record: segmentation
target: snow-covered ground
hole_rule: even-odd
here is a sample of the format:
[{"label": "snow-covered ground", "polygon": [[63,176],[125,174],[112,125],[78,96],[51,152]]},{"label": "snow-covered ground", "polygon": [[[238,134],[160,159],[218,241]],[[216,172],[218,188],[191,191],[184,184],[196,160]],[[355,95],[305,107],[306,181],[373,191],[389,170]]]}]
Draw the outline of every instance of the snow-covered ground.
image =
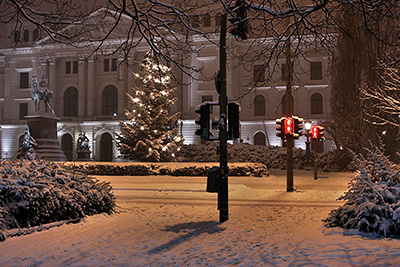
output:
[{"label": "snow-covered ground", "polygon": [[218,223],[218,212],[216,208],[216,194],[205,194],[205,177],[100,177],[111,182],[115,190],[120,213],[109,216],[102,214],[89,217],[76,224],[71,224],[24,236],[10,238],[0,244],[0,266],[228,266],[232,265],[247,266],[399,266],[400,246],[400,239],[379,237],[375,235],[360,234],[337,228],[326,228],[321,220],[325,219],[332,209],[339,207],[342,203],[334,200],[346,190],[351,173],[324,173],[315,182],[312,172],[296,171],[294,183],[297,190],[292,193],[286,193],[286,178],[283,171],[272,170],[270,176],[262,178],[230,177],[230,219],[223,223]]}]

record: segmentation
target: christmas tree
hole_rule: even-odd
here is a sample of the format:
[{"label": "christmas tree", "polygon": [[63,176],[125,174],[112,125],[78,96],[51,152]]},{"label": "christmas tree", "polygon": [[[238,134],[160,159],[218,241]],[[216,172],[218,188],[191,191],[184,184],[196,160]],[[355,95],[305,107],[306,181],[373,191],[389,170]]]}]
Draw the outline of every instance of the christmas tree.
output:
[{"label": "christmas tree", "polygon": [[127,94],[130,104],[130,109],[125,109],[125,114],[131,122],[120,122],[121,134],[117,136],[119,149],[123,157],[134,160],[155,162],[160,161],[169,161],[173,160],[177,151],[179,151],[183,143],[182,136],[178,135],[178,121],[179,113],[171,114],[169,112],[176,102],[175,91],[170,82],[170,69],[166,66],[157,63],[152,53],[148,53],[145,59],[140,66],[141,74],[133,74],[136,81],[133,87],[133,94]]}]

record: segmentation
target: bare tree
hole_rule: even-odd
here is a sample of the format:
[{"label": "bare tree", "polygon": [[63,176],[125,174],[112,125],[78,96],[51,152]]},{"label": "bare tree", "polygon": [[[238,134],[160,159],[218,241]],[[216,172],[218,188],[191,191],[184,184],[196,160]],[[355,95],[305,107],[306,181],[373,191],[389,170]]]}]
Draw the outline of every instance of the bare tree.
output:
[{"label": "bare tree", "polygon": [[[203,47],[195,44],[193,36],[199,37],[218,46],[217,29],[200,27],[198,22],[220,17],[220,13],[227,13],[231,16],[236,16],[231,8],[236,0],[129,0],[107,0],[79,6],[74,0],[6,0],[0,2],[0,23],[17,22],[15,27],[22,27],[22,21],[28,21],[41,29],[54,41],[91,48],[93,53],[110,53],[121,54],[127,57],[140,45],[146,44],[160,60],[168,61],[187,74],[199,71],[184,60],[191,52],[199,52]],[[396,21],[398,26],[399,5],[397,0],[382,1],[374,0],[315,0],[311,1],[289,0],[258,0],[242,0],[247,8],[247,15],[245,19],[249,26],[249,38],[246,42],[246,50],[231,47],[230,54],[249,69],[252,64],[246,64],[262,58],[265,68],[271,77],[277,66],[271,63],[284,52],[284,44],[288,37],[292,39],[292,58],[297,58],[304,54],[304,49],[331,49],[335,44],[335,36],[342,28],[340,17],[342,11],[341,7],[345,4],[353,6],[362,21],[363,26],[376,38],[384,40],[394,46],[398,46],[399,38],[389,39],[378,34],[373,23],[378,17]],[[107,41],[113,40],[118,34],[120,42],[111,44]],[[92,11],[95,7],[103,7],[94,16]],[[393,28],[391,34],[398,36],[398,27]],[[292,18],[287,26],[285,21],[287,17]],[[124,30],[119,29],[122,25]]]},{"label": "bare tree", "polygon": [[366,119],[372,124],[377,125],[392,125],[398,127],[400,126],[400,69],[399,62],[394,61],[387,63],[381,61],[380,68],[384,73],[378,77],[382,80],[380,86],[362,88],[363,99],[372,106],[370,108],[365,110],[367,117]]}]

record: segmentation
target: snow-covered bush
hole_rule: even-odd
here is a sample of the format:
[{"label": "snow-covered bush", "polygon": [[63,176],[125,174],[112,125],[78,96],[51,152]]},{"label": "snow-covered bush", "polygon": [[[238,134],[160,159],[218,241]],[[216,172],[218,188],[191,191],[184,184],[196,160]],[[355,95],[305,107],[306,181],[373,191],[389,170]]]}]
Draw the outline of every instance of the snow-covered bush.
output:
[{"label": "snow-covered bush", "polygon": [[375,148],[368,151],[366,158],[361,155],[357,156],[357,161],[359,168],[350,184],[347,192],[338,199],[347,201],[344,205],[338,209],[334,210],[329,214],[328,218],[324,220],[326,225],[330,227],[334,227],[338,226],[348,229],[353,229],[364,232],[374,232],[385,236],[392,235],[400,235],[400,171],[394,169],[392,164],[379,148]]},{"label": "snow-covered bush", "polygon": [[357,169],[357,165],[354,161],[354,159],[353,155],[349,152],[342,150],[333,150],[335,151],[330,151],[326,152],[321,155],[318,156],[317,161],[318,167],[319,167],[321,171],[330,172],[354,171]]},{"label": "snow-covered bush", "polygon": [[[285,169],[286,163],[286,148],[275,146],[263,146],[240,143],[241,144],[228,145],[228,162],[251,162],[264,164],[269,168]],[[219,143],[207,142],[209,143],[198,145],[184,145],[178,155],[180,161],[187,162],[219,162],[219,155],[217,155],[216,150]],[[318,156],[318,166],[324,171],[344,171],[355,170],[352,164],[352,157],[350,153],[343,151],[329,151]],[[307,167],[306,156],[305,150],[297,148],[293,148],[293,163],[295,169],[303,169]],[[308,166],[312,166],[313,157],[311,160]]]},{"label": "snow-covered bush", "polygon": [[[113,164],[94,162],[86,162],[78,163],[74,163],[68,163],[64,164],[65,168],[71,171],[75,170],[90,175],[128,175],[135,176],[160,175],[183,176],[207,176],[208,169],[216,164],[176,163],[172,164],[166,163],[127,163],[119,164],[117,163]],[[264,175],[268,175],[267,167],[263,164],[252,163],[250,164],[233,164],[229,163],[229,176],[253,176],[260,177]]]},{"label": "snow-covered bush", "polygon": [[115,208],[115,199],[110,185],[83,174],[69,171],[61,167],[56,162],[22,160],[18,161],[3,162],[0,168],[0,231],[6,229],[35,226],[56,221],[79,218],[89,215],[105,212],[112,213]]}]

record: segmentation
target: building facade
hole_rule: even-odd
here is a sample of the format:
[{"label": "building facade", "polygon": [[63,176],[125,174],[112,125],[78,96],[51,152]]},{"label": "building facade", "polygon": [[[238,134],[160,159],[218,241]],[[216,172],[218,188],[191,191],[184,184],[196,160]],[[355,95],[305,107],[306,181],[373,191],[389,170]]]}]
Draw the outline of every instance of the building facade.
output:
[{"label": "building facade", "polygon": [[[16,31],[4,49],[0,49],[0,114],[1,158],[12,158],[19,147],[19,141],[26,128],[25,115],[34,110],[34,104],[31,98],[31,79],[44,73],[48,79],[48,88],[54,92],[53,108],[60,119],[57,127],[59,142],[69,161],[76,159],[76,145],[79,134],[85,133],[90,142],[91,159],[98,161],[115,161],[120,159],[115,137],[119,130],[119,120],[125,120],[124,111],[128,106],[126,94],[131,92],[132,82],[132,73],[137,71],[132,63],[149,49],[145,46],[138,47],[134,55],[127,61],[117,57],[98,54],[91,55],[89,50],[55,43],[43,42],[39,30],[33,27],[22,32]],[[274,60],[275,72],[266,74],[265,62],[261,59],[243,64],[232,56],[227,65],[227,85],[229,99],[238,101],[241,106],[241,139],[234,142],[242,142],[259,145],[271,145],[282,146],[282,140],[276,136],[275,120],[285,114],[285,92],[286,88],[285,65],[285,57],[279,57]],[[198,126],[194,122],[198,115],[194,111],[196,106],[205,101],[218,101],[218,97],[212,77],[219,67],[219,47],[199,36],[193,36],[194,43],[202,47],[201,51],[190,56],[185,63],[202,69],[202,73],[194,73],[192,77],[180,74],[183,82],[177,85],[177,102],[173,112],[181,112],[180,132],[183,136],[186,144],[196,144],[201,142],[200,138],[194,134]],[[328,55],[321,51],[308,49],[294,65],[295,77],[293,83],[293,114],[316,123],[330,118],[330,84]],[[305,148],[305,136],[295,141],[295,146]],[[331,142],[325,141],[319,151],[325,151],[332,148]],[[215,27],[216,21],[207,21],[206,27]],[[243,42],[234,49],[245,49],[247,42]],[[238,42],[232,36],[226,42],[231,43]],[[217,109],[212,114],[218,114]]]}]

